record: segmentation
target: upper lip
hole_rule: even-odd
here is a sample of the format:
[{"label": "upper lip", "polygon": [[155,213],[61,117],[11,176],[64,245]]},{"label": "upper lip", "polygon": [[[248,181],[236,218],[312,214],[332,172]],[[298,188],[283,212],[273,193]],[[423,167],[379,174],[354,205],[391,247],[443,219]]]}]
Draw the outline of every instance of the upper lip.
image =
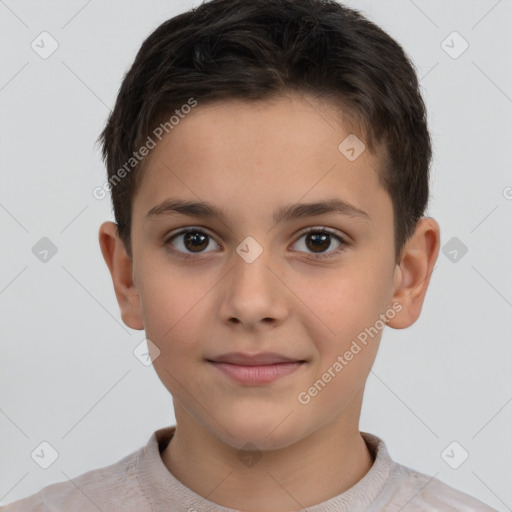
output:
[{"label": "upper lip", "polygon": [[301,359],[287,357],[276,353],[269,352],[253,354],[250,354],[235,352],[220,355],[212,358],[208,358],[208,362],[227,363],[246,366],[268,365],[280,363],[284,363],[305,362]]}]

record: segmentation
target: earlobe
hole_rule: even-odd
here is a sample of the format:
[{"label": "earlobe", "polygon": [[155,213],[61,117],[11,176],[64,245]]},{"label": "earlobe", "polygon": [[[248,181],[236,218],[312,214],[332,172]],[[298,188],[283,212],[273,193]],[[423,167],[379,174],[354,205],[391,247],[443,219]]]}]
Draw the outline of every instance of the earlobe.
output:
[{"label": "earlobe", "polygon": [[395,272],[393,303],[399,303],[402,307],[398,315],[387,322],[389,326],[398,329],[406,328],[413,324],[419,317],[440,247],[440,229],[438,224],[433,218],[422,218],[418,222],[414,233],[406,243],[400,261],[397,265]]},{"label": "earlobe", "polygon": [[123,243],[119,236],[116,223],[111,222],[104,222],[101,226],[99,232],[99,243],[104,259],[111,274],[117,300],[120,307],[121,315],[123,322],[129,327],[136,330],[140,330],[144,329],[141,312],[139,296],[138,290],[133,279],[133,264],[132,260],[127,253]]}]

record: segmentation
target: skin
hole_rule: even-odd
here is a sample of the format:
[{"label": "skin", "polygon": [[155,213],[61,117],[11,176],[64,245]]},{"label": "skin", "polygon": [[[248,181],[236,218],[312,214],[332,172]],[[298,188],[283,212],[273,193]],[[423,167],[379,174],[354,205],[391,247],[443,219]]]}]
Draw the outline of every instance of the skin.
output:
[{"label": "skin", "polygon": [[[366,328],[371,326],[395,304],[402,308],[386,325],[400,329],[410,326],[419,316],[439,249],[439,225],[431,218],[420,219],[397,264],[394,253],[393,210],[389,195],[378,182],[379,157],[366,150],[352,163],[337,148],[352,131],[333,106],[306,96],[290,95],[256,103],[233,100],[198,106],[153,149],[134,199],[131,227],[133,259],[129,258],[112,222],[105,222],[100,229],[100,245],[111,274],[124,323],[133,329],[143,329],[161,353],[152,363],[160,379],[172,395],[177,423],[176,434],[162,454],[163,463],[182,483],[209,500],[229,508],[259,511],[290,511],[317,504],[348,490],[367,473],[374,461],[358,429],[365,382],[377,353],[382,330],[307,404],[299,403],[298,394],[308,390]],[[294,373],[266,385],[252,386],[233,382],[205,359],[233,351],[247,353],[274,352],[305,361]],[[333,212],[274,224],[272,213],[284,204],[322,201],[335,196],[366,212],[367,219]],[[226,212],[223,220],[176,214],[145,217],[149,210],[168,198],[210,202]],[[166,246],[165,241],[184,227],[200,227],[210,235],[200,253],[180,235]],[[342,246],[335,236],[328,238],[319,253],[331,255],[321,260],[304,228],[328,228],[347,242]],[[254,238],[264,251],[249,264],[235,250],[248,235]],[[240,454],[258,456],[257,463],[248,465]],[[190,260],[177,257],[179,251],[191,255]]]}]

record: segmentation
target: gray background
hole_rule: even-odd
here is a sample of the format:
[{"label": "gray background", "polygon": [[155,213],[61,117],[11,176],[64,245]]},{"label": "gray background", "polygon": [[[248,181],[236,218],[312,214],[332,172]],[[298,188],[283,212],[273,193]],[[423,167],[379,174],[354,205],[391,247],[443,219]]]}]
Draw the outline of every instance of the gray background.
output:
[{"label": "gray background", "polygon": [[[112,218],[108,197],[101,201],[93,198],[92,189],[103,184],[106,175],[95,142],[104,124],[123,77],[144,38],[163,21],[199,2],[181,1],[24,1],[0,0],[1,63],[0,90],[1,169],[0,210],[2,244],[0,272],[0,304],[2,315],[0,413],[0,505],[22,498],[51,483],[71,479],[85,471],[111,464],[145,444],[154,430],[174,423],[171,399],[152,368],[144,366],[131,352],[144,340],[143,332],[130,330],[121,321],[110,277],[97,243],[99,224]],[[512,242],[512,189],[511,160],[512,66],[512,1],[453,1],[399,0],[346,2],[364,12],[400,42],[413,59],[421,78],[435,148],[430,214],[442,224],[442,245],[457,237],[439,257],[421,319],[407,331],[386,330],[376,363],[368,382],[360,428],[383,437],[394,459],[469,493],[501,511],[512,510],[512,389],[511,374]],[[48,469],[42,469],[30,455],[45,440],[60,454]],[[46,30],[60,47],[44,60],[30,45]],[[57,253],[42,263],[31,250],[45,236],[57,247]],[[466,449],[470,458],[453,470],[440,455],[452,441],[458,442],[449,460],[454,465]],[[469,250],[462,257],[461,243]]]}]

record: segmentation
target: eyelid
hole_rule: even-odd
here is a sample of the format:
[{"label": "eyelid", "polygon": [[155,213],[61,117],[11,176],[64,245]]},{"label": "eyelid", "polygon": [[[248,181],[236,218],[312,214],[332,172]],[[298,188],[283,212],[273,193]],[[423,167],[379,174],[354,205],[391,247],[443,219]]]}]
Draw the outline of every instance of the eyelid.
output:
[{"label": "eyelid", "polygon": [[313,226],[306,228],[298,232],[297,236],[302,236],[311,232],[326,232],[336,236],[342,240],[346,241],[348,237],[339,231],[329,227],[325,226],[317,225],[319,226]]},{"label": "eyelid", "polygon": [[164,238],[164,241],[167,243],[173,238],[179,235],[192,231],[197,231],[205,234],[214,239],[216,239],[216,235],[213,235],[209,230],[209,229],[202,226],[196,225],[188,225],[176,229],[167,234]]}]

